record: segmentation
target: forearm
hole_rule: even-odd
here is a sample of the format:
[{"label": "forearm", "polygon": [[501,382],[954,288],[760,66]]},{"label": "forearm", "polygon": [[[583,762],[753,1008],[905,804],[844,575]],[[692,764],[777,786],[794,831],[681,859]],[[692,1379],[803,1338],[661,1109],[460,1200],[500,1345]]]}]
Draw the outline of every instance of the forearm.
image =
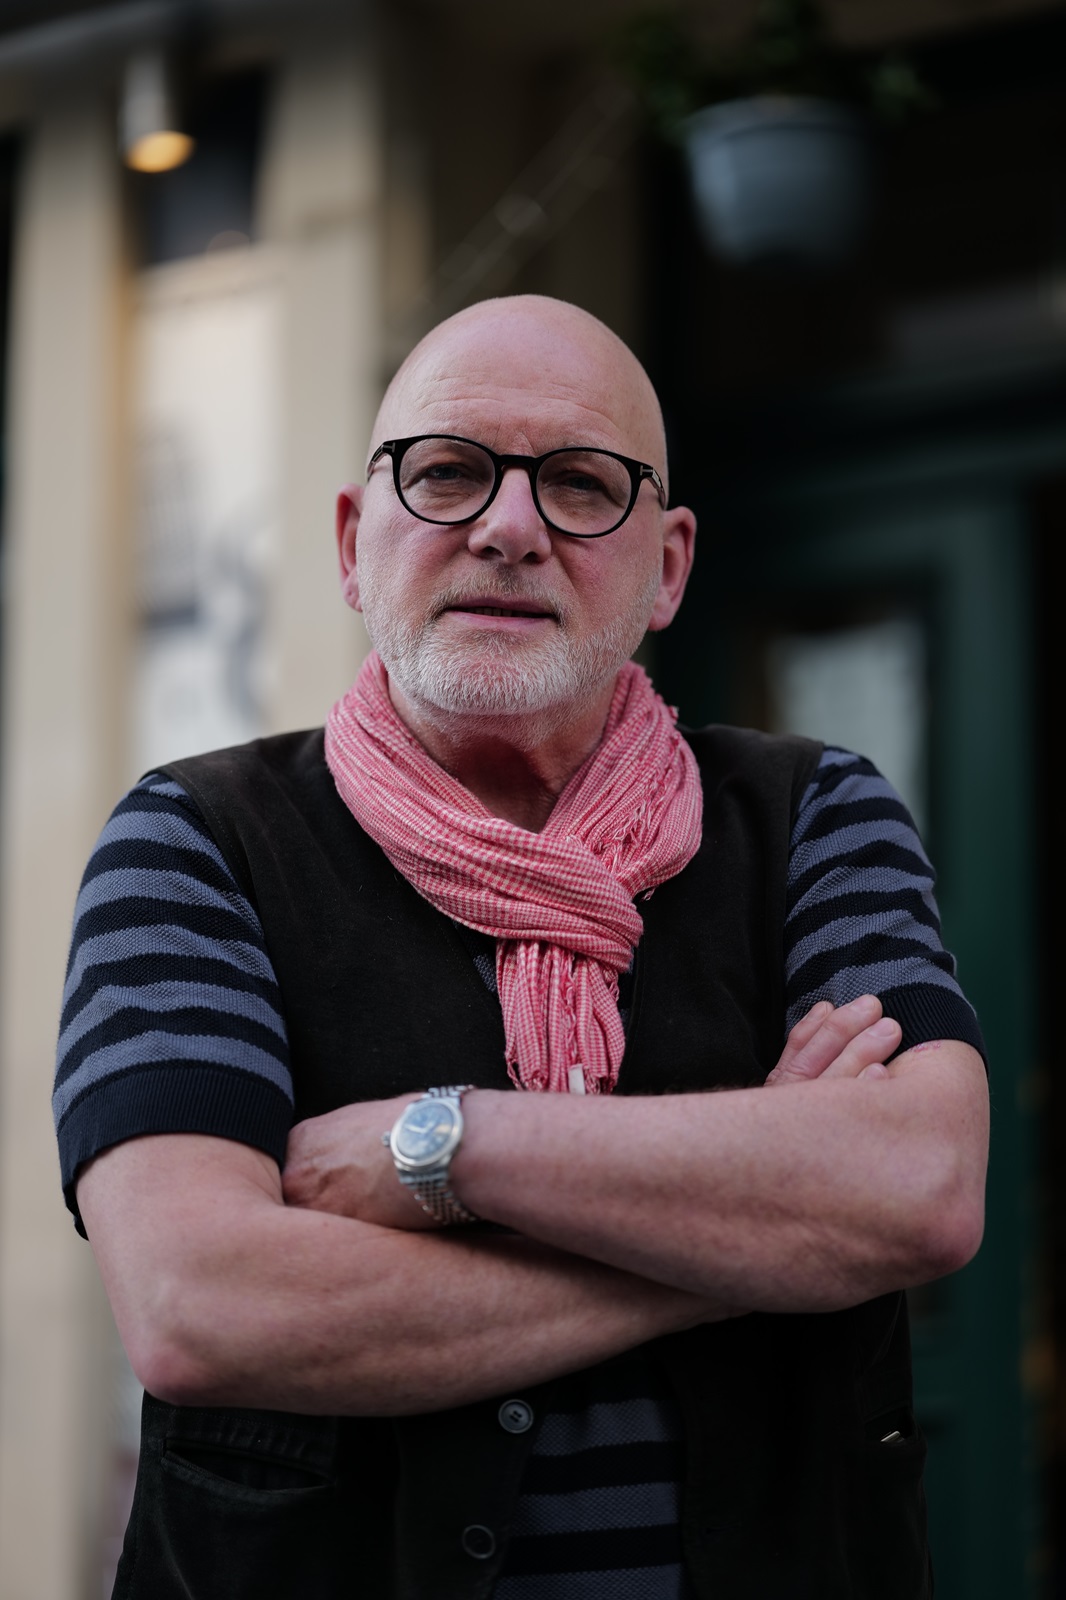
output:
[{"label": "forearm", "polygon": [[647,1099],[590,1100],[480,1093],[466,1097],[467,1132],[451,1173],[457,1193],[471,1209],[555,1246],[748,1309],[783,1311],[832,1309],[952,1270],[970,1257],[979,1242],[986,1125],[983,1077],[977,1056],[957,1070],[956,1056],[968,1047],[944,1044],[936,1057],[906,1060],[882,1079],[827,1081],[778,1089]]},{"label": "forearm", "polygon": [[[281,1204],[263,1157],[222,1140],[149,1139],[118,1147],[94,1163],[79,1183],[79,1201],[133,1368],[151,1392],[177,1403],[250,1405],[309,1412],[400,1414],[447,1408],[581,1368],[660,1335],[725,1313],[692,1296],[521,1238],[463,1233],[405,1233]],[[188,1144],[196,1144],[199,1170],[190,1184]],[[196,1196],[207,1187],[215,1198],[206,1216]],[[250,1192],[245,1158],[260,1164]],[[112,1218],[125,1218],[117,1234]]]},{"label": "forearm", "polygon": [[244,1285],[225,1278],[203,1277],[179,1317],[180,1362],[188,1372],[178,1380],[179,1396],[210,1404],[225,1403],[344,1414],[402,1414],[444,1409],[580,1369],[664,1333],[703,1319],[709,1312],[692,1297],[522,1239],[469,1239],[383,1230],[355,1242],[344,1236],[364,1225],[324,1218],[319,1238],[309,1238],[306,1226],[287,1220],[263,1231],[262,1254],[269,1257],[282,1235],[300,1256],[298,1269],[271,1277],[269,1316],[260,1316]]}]

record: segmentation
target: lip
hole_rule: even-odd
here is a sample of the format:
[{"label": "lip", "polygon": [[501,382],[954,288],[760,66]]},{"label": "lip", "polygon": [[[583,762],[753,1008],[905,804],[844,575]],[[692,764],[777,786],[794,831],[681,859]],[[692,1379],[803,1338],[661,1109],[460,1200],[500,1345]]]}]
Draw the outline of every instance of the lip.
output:
[{"label": "lip", "polygon": [[515,598],[469,596],[446,606],[440,615],[455,615],[474,625],[525,627],[541,622],[557,622],[557,614],[543,603]]}]

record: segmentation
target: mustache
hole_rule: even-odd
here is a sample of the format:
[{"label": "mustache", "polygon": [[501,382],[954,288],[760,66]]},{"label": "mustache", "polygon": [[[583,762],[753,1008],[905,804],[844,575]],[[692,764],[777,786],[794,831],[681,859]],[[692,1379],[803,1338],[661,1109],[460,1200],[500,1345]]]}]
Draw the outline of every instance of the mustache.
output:
[{"label": "mustache", "polygon": [[567,610],[555,596],[531,586],[518,574],[512,574],[506,569],[488,580],[480,579],[474,582],[453,586],[437,595],[433,605],[433,619],[475,597],[478,604],[506,609],[520,603],[549,614],[561,623],[566,620]]}]

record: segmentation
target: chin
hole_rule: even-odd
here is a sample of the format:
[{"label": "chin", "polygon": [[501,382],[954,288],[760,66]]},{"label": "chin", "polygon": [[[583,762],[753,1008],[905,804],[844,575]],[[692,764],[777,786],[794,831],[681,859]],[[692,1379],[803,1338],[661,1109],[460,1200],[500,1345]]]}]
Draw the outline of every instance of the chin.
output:
[{"label": "chin", "polygon": [[517,655],[478,650],[477,654],[427,648],[421,649],[414,658],[402,656],[391,662],[383,656],[387,670],[409,697],[444,714],[504,718],[536,715],[572,706],[597,691],[619,669],[621,661],[574,662],[562,649]]},{"label": "chin", "polygon": [[546,723],[561,724],[607,687],[640,641],[615,627],[576,646],[561,640],[534,650],[515,649],[505,640],[495,647],[487,641],[475,648],[455,648],[431,637],[408,641],[410,648],[397,648],[401,642],[394,637],[376,645],[390,676],[410,699],[432,712],[449,717],[474,717],[506,722],[522,719],[537,723],[537,735],[543,737]]}]

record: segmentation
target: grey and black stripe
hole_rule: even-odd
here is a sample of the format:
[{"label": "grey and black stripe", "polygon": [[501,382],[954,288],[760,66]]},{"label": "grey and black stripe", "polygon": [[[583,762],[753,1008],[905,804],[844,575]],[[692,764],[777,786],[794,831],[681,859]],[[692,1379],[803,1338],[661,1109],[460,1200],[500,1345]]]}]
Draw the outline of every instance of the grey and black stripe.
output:
[{"label": "grey and black stripe", "polygon": [[146,1132],[202,1132],[240,1139],[282,1159],[293,1110],[286,1025],[259,918],[237,886],[195,807],[178,785],[155,774],[132,790],[111,815],[87,867],[78,897],[63,1001],[53,1105],[67,1192],[80,1165],[106,1146]]},{"label": "grey and black stripe", "polygon": [[933,1038],[954,1038],[985,1050],[976,1017],[956,982],[954,958],[942,947],[939,912],[934,896],[934,874],[909,813],[895,791],[870,762],[848,751],[828,747],[804,796],[793,827],[787,888],[785,950],[787,1029],[820,998],[838,1005],[867,992],[880,996],[886,1014],[901,1022],[904,1049]]},{"label": "grey and black stripe", "polygon": [[503,1571],[493,1591],[494,1600],[685,1600],[692,1593],[682,1563],[679,1495],[684,1476],[684,1429],[675,1401],[656,1365],[638,1351],[590,1373],[578,1373],[552,1386],[552,1409],[541,1419],[524,1475]]}]

